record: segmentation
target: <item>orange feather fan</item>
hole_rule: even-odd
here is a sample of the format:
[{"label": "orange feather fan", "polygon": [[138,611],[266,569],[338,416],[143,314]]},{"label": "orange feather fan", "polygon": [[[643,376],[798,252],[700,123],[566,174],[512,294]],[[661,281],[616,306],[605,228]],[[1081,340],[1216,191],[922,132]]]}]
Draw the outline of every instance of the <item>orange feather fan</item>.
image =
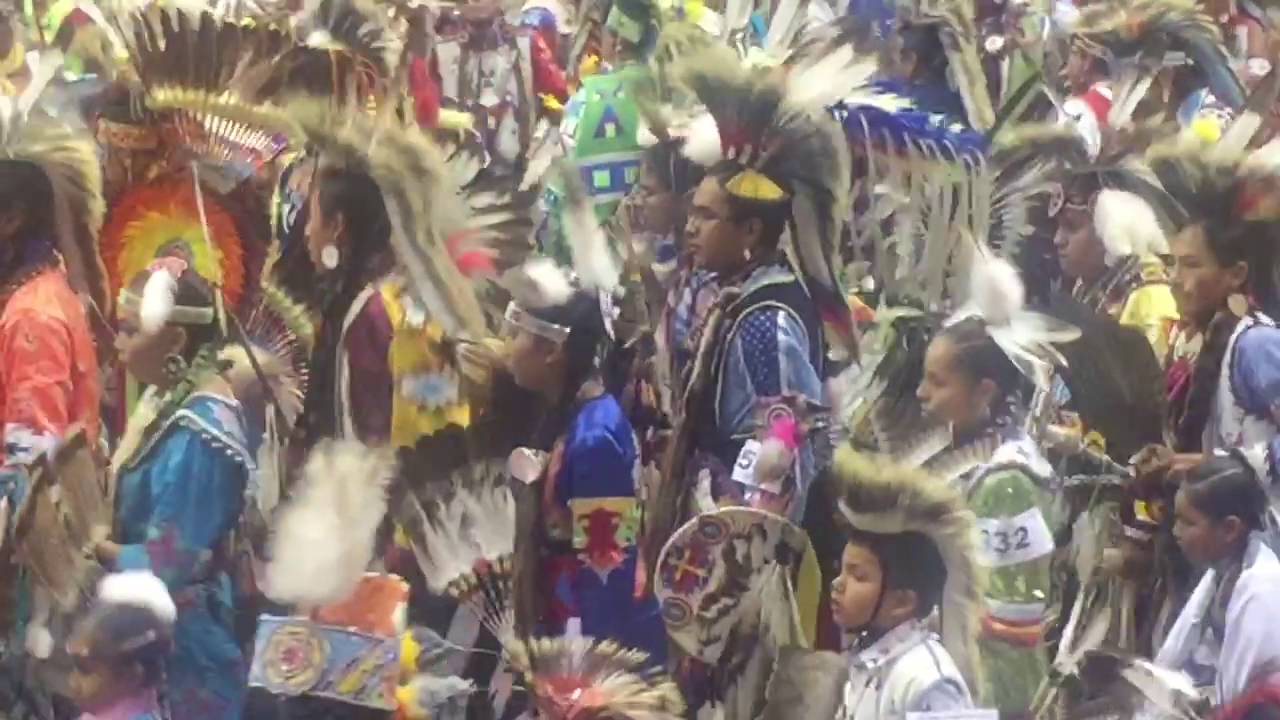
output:
[{"label": "orange feather fan", "polygon": [[185,174],[155,182],[136,186],[121,194],[110,210],[101,234],[101,249],[113,295],[117,294],[159,254],[173,246],[183,246],[194,269],[209,282],[221,286],[227,308],[236,308],[245,291],[244,246],[233,217],[210,191],[202,194],[209,239],[206,243],[191,176]]}]

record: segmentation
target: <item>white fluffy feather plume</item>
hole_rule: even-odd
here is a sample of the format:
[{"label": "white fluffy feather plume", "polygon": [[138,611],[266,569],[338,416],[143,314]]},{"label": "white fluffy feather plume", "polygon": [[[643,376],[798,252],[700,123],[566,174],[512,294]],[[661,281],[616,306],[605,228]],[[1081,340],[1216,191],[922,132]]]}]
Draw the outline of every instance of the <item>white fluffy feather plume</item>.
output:
[{"label": "white fluffy feather plume", "polygon": [[98,588],[98,601],[105,604],[124,605],[141,608],[151,611],[164,623],[171,624],[176,621],[176,606],[165,584],[148,570],[132,570],[106,575],[100,582]]},{"label": "white fluffy feather plume", "polygon": [[344,600],[356,586],[374,556],[376,532],[387,510],[387,489],[395,473],[396,463],[390,450],[369,448],[359,443],[348,441],[326,441],[312,450],[304,467],[300,490],[279,515],[271,542],[270,560],[266,571],[265,594],[279,602],[314,607]]},{"label": "white fluffy feather plume", "polygon": [[1166,236],[1152,207],[1140,196],[1130,192],[1108,188],[1101,191],[1097,196],[1094,217],[1094,227],[1110,258],[1114,259],[1131,255],[1168,254],[1168,246]]},{"label": "white fluffy feather plume", "polygon": [[724,159],[724,155],[717,124],[713,116],[709,113],[704,112],[693,119],[687,128],[686,136],[682,151],[689,160],[703,167],[710,167]]},{"label": "white fluffy feather plume", "polygon": [[988,256],[979,259],[974,265],[970,278],[970,294],[969,301],[988,325],[996,326],[1008,324],[1015,315],[1022,311],[1025,304],[1025,287],[1017,270],[1008,260],[993,256]]},{"label": "white fluffy feather plume", "polygon": [[561,176],[565,194],[564,219],[573,266],[582,287],[610,292],[617,288],[621,269],[600,223],[576,165],[566,165],[561,168]]},{"label": "white fluffy feather plume", "polygon": [[144,286],[139,308],[139,317],[140,329],[144,334],[151,335],[163,329],[168,322],[175,307],[178,286],[177,281],[167,269],[159,269],[151,273]]},{"label": "white fluffy feather plume", "polygon": [[532,259],[520,266],[511,270],[504,276],[502,284],[520,305],[530,308],[542,308],[559,306],[569,301],[575,291],[566,272],[550,258],[541,257]]}]

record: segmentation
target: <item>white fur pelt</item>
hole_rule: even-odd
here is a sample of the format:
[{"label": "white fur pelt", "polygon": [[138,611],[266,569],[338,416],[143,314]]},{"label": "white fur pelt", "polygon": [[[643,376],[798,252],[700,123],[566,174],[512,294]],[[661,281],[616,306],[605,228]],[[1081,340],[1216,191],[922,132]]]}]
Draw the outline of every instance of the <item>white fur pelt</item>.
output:
[{"label": "white fur pelt", "polygon": [[353,441],[325,441],[312,450],[305,465],[299,491],[278,516],[271,541],[264,592],[273,600],[308,607],[316,607],[344,600],[356,586],[374,556],[377,530],[387,510],[387,490],[396,470],[394,455],[387,449],[373,449]]}]

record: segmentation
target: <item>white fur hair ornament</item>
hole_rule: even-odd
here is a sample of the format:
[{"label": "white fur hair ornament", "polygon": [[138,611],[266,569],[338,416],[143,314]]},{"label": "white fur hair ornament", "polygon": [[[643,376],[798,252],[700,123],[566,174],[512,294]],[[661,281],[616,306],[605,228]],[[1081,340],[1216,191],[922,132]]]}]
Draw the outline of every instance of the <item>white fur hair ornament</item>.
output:
[{"label": "white fur hair ornament", "polygon": [[1109,188],[1102,190],[1096,197],[1094,208],[1094,229],[1106,250],[1108,263],[1130,255],[1144,256],[1168,254],[1169,250],[1166,236],[1154,210],[1148,202],[1135,193]]},{"label": "white fur hair ornament", "polygon": [[391,450],[369,448],[355,441],[325,441],[311,451],[304,467],[300,490],[278,516],[272,537],[264,587],[265,595],[278,602],[313,608],[345,600],[356,587],[374,556],[377,530],[387,511],[387,491],[397,467]]},{"label": "white fur hair ornament", "polygon": [[1023,375],[1040,387],[1048,384],[1053,366],[1066,366],[1066,360],[1053,344],[1070,342],[1079,338],[1080,332],[1077,328],[1040,313],[1025,309],[1025,286],[1016,268],[1009,262],[984,249],[975,258],[970,277],[970,289],[968,301],[944,323],[950,325],[971,317],[978,317],[984,322],[987,332]]},{"label": "white fur hair ornament", "polygon": [[167,626],[176,622],[176,606],[164,582],[148,570],[130,570],[107,575],[100,582],[98,588],[98,601],[103,604],[133,606],[150,611]]},{"label": "white fur hair ornament", "polygon": [[147,335],[152,335],[163,329],[168,323],[174,312],[179,279],[188,267],[186,261],[177,257],[165,257],[154,260],[148,268],[150,274],[143,288],[139,311],[140,330]]}]

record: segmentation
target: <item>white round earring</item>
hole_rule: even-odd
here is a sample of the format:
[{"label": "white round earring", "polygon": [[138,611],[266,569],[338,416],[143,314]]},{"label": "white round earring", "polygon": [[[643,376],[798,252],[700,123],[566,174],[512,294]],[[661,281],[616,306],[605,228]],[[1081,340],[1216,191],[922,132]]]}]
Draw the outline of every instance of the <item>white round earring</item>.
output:
[{"label": "white round earring", "polygon": [[341,258],[340,252],[336,245],[327,245],[322,250],[320,254],[321,263],[326,269],[331,270],[337,269]]}]

